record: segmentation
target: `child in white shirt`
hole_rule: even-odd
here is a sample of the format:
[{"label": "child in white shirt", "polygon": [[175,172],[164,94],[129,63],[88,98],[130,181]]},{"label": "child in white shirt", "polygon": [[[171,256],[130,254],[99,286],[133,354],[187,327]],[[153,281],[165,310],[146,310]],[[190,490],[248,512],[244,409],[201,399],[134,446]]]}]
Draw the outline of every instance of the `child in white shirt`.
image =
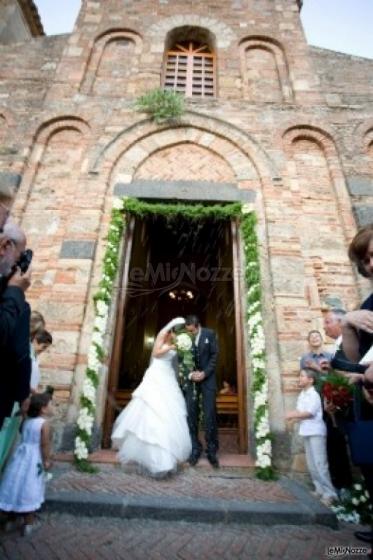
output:
[{"label": "child in white shirt", "polygon": [[327,459],[326,444],[326,426],[323,420],[323,413],[321,400],[320,396],[314,387],[317,373],[310,369],[306,368],[300,371],[299,385],[302,389],[298,397],[296,410],[286,413],[286,419],[300,421],[299,433],[304,439],[305,450],[307,466],[312,480],[315,487],[315,494],[320,497],[325,506],[330,506],[337,498],[336,491],[331,482]]}]

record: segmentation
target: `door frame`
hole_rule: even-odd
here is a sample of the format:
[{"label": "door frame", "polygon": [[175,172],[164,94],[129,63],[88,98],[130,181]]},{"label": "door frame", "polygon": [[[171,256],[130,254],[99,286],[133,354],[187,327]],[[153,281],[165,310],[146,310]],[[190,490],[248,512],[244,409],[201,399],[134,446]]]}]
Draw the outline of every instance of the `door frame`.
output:
[{"label": "door frame", "polygon": [[102,444],[104,448],[110,448],[111,444],[111,440],[110,436],[114,420],[116,404],[115,395],[117,388],[121,358],[121,347],[126,310],[127,291],[129,279],[129,269],[132,251],[135,225],[135,217],[130,217],[128,223],[125,228],[125,240],[122,252],[123,256],[122,260],[122,264],[119,275],[119,287],[118,285],[119,299],[116,314],[117,318],[114,325],[111,349],[111,355],[109,361],[109,365],[107,391],[104,416]]},{"label": "door frame", "polygon": [[235,320],[236,350],[238,407],[238,441],[240,454],[247,454],[248,450],[248,428],[247,399],[246,365],[245,341],[243,324],[244,312],[242,304],[241,296],[244,292],[241,271],[243,271],[241,253],[241,241],[238,223],[237,219],[231,219],[231,225],[233,266],[233,280],[234,298]]},{"label": "door frame", "polygon": [[[247,399],[245,338],[244,333],[243,320],[244,316],[241,296],[243,292],[242,277],[240,273],[242,269],[241,242],[238,223],[237,219],[231,219],[231,226],[233,282],[235,317],[236,359],[236,369],[238,401],[238,445],[240,454],[247,454],[248,450],[248,420],[246,403]],[[117,389],[121,359],[121,349],[126,312],[127,292],[129,277],[129,269],[132,252],[136,217],[130,217],[126,230],[126,236],[123,251],[122,265],[120,270],[119,297],[117,309],[117,318],[113,330],[113,337],[111,355],[109,361],[109,367],[106,404],[104,418],[102,444],[104,448],[109,448],[111,443],[110,436],[114,419],[116,406],[115,395]]]}]

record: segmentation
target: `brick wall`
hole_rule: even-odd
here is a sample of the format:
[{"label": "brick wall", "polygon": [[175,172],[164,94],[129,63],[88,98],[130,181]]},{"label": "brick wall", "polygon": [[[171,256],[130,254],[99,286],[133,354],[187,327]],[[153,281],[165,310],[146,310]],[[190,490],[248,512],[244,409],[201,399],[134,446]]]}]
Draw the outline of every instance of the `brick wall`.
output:
[{"label": "brick wall", "polygon": [[[42,38],[12,46],[0,47],[1,80],[0,85],[0,180],[6,180],[5,172],[23,176],[14,211],[22,221],[35,250],[34,283],[29,297],[34,307],[43,311],[57,343],[42,359],[44,380],[57,384],[62,423],[74,423],[92,328],[92,296],[99,280],[113,190],[116,182],[128,183],[135,179],[186,180],[234,183],[254,194],[261,248],[271,400],[271,418],[280,442],[284,434],[283,409],[294,404],[299,356],[304,350],[307,330],[321,326],[321,308],[332,297],[341,299],[349,309],[357,304],[367,286],[358,283],[346,255],[346,246],[356,230],[355,219],[372,221],[373,137],[372,90],[368,71],[372,62],[307,47],[295,0],[225,1],[210,3],[186,1],[124,0],[85,1],[73,33],[69,36]],[[165,45],[170,32],[184,26],[207,28],[213,40],[217,57],[217,99],[188,99],[185,114],[178,124],[157,126],[133,109],[136,96],[160,84]],[[105,369],[96,419],[101,423],[105,401]],[[108,343],[115,327],[111,322]]]}]

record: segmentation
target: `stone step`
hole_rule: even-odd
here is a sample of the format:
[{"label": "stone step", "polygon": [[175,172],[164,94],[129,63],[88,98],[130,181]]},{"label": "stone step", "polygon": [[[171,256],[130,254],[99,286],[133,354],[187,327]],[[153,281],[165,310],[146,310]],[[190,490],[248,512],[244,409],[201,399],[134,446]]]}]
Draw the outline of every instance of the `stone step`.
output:
[{"label": "stone step", "polygon": [[337,529],[338,523],[333,512],[315,501],[311,504],[308,500],[298,501],[293,504],[288,504],[248,502],[189,498],[160,497],[142,496],[128,497],[99,494],[87,494],[82,492],[66,493],[52,493],[47,494],[46,509],[51,512],[66,513],[79,516],[104,517],[115,517],[123,519],[153,519],[167,521],[184,521],[200,523],[236,523],[262,525],[322,525]]},{"label": "stone step", "polygon": [[317,524],[337,528],[338,524],[334,513],[315,499],[303,485],[286,477],[282,477],[276,481],[266,482],[255,479],[252,469],[246,467],[234,468],[228,467],[215,470],[208,465],[197,468],[186,467],[174,476],[159,480],[126,471],[114,464],[100,464],[98,473],[93,475],[77,472],[67,463],[61,463],[55,467],[55,477],[48,486],[46,507],[49,511],[97,517],[108,516],[130,519],[130,518],[215,523],[237,523],[271,525],[306,525]]},{"label": "stone step", "polygon": [[[227,453],[219,454],[219,460],[221,467],[235,467],[239,468],[242,467],[255,468],[255,460],[249,455]],[[90,454],[89,459],[92,463],[105,464],[119,464],[116,452],[110,449],[101,449]],[[65,453],[59,453],[55,456],[55,460],[59,462],[73,462],[73,455],[70,451]],[[197,467],[208,467],[209,464],[206,458],[202,456],[198,462]]]}]

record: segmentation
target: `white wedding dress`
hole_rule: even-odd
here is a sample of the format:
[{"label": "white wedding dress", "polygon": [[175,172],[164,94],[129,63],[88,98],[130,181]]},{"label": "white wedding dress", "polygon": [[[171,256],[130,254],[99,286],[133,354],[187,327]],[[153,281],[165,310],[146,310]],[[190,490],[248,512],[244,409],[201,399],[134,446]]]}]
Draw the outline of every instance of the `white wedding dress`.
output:
[{"label": "white wedding dress", "polygon": [[132,399],[116,420],[113,428],[112,439],[113,447],[119,450],[118,457],[121,463],[135,462],[154,476],[161,476],[176,470],[178,464],[186,461],[191,453],[191,440],[187,423],[187,413],[184,398],[176,378],[175,370],[172,363],[176,354],[176,350],[171,350],[159,357],[153,357],[141,383],[132,395]]}]

